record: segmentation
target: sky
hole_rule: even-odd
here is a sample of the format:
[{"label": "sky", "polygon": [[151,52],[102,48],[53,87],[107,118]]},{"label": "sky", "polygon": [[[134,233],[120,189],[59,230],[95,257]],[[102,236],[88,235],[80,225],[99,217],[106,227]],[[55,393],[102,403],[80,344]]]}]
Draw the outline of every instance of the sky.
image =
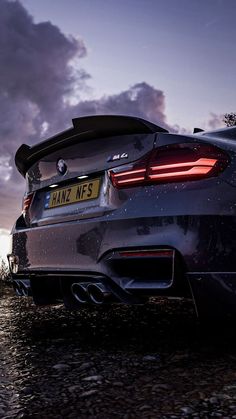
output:
[{"label": "sky", "polygon": [[23,142],[31,145],[70,126],[72,117],[90,114],[108,113],[138,115],[173,131],[191,131],[195,126],[210,129],[222,126],[222,114],[236,110],[235,98],[236,72],[236,27],[235,22],[236,0],[39,0],[0,0],[0,146],[0,257],[7,253],[8,234],[21,209],[21,204],[25,183],[14,167],[14,153]]}]

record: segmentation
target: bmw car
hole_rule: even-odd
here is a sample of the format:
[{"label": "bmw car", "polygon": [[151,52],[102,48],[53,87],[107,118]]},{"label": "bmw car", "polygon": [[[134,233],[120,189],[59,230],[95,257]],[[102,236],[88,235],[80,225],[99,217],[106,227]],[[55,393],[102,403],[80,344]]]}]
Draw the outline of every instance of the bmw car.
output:
[{"label": "bmw car", "polygon": [[37,305],[64,303],[69,310],[79,310],[82,306],[118,303],[133,304],[144,304],[151,297],[166,296],[192,299],[198,316],[220,316],[236,314],[236,127],[205,132],[198,129],[192,134],[180,134],[172,133],[144,119],[126,116],[103,116],[99,115],[73,119],[71,128],[33,146],[23,144],[16,153],[15,160],[17,168],[25,180],[26,187],[21,213],[12,230],[12,250],[8,257],[14,288],[18,295],[31,296]]}]

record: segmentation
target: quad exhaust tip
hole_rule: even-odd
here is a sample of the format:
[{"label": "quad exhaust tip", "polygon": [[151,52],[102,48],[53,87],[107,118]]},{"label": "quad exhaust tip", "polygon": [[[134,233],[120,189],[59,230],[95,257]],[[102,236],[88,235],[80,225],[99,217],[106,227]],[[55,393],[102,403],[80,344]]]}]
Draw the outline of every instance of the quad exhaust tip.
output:
[{"label": "quad exhaust tip", "polygon": [[93,303],[98,304],[102,304],[109,298],[110,294],[106,289],[103,284],[89,284],[87,288],[90,299]]},{"label": "quad exhaust tip", "polygon": [[77,301],[82,304],[88,303],[92,303],[98,305],[99,305],[103,304],[106,300],[106,299],[110,297],[110,293],[106,290],[105,286],[101,283],[91,283],[87,284],[73,283],[71,286],[71,290],[72,294]]},{"label": "quad exhaust tip", "polygon": [[73,295],[78,302],[82,304],[86,303],[90,300],[89,299],[87,291],[87,287],[81,284],[77,283],[73,283],[71,286],[71,291]]}]

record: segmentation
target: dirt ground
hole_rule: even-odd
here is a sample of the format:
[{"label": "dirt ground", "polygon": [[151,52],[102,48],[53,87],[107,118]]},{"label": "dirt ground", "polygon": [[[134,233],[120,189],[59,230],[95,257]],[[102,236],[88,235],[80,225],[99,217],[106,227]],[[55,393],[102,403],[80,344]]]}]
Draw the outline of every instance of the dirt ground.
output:
[{"label": "dirt ground", "polygon": [[39,308],[34,306],[30,299],[16,297],[7,291],[0,299],[0,359],[0,418],[97,418],[101,419],[118,418],[128,419],[135,418],[209,418],[213,417],[236,418],[236,327],[232,325],[219,329],[216,324],[214,331],[208,326],[204,328],[198,324],[191,302],[159,300],[153,301],[144,306],[106,306],[95,308],[82,308],[80,312],[68,312],[61,306]]}]

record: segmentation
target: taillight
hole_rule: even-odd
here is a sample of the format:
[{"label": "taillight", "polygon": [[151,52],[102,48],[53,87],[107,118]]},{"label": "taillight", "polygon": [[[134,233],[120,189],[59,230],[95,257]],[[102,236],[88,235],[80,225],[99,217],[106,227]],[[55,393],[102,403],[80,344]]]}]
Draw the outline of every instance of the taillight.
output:
[{"label": "taillight", "polygon": [[34,194],[35,193],[31,193],[29,194],[24,196],[22,206],[22,214],[25,216],[27,213],[30,207]]},{"label": "taillight", "polygon": [[181,144],[177,144],[156,148],[141,160],[137,161],[130,165],[121,166],[111,170],[109,172],[113,185],[119,188],[135,186],[143,184],[163,183],[195,180],[215,176],[225,169],[229,160],[227,154],[216,147],[210,145],[191,143],[185,143]]}]

